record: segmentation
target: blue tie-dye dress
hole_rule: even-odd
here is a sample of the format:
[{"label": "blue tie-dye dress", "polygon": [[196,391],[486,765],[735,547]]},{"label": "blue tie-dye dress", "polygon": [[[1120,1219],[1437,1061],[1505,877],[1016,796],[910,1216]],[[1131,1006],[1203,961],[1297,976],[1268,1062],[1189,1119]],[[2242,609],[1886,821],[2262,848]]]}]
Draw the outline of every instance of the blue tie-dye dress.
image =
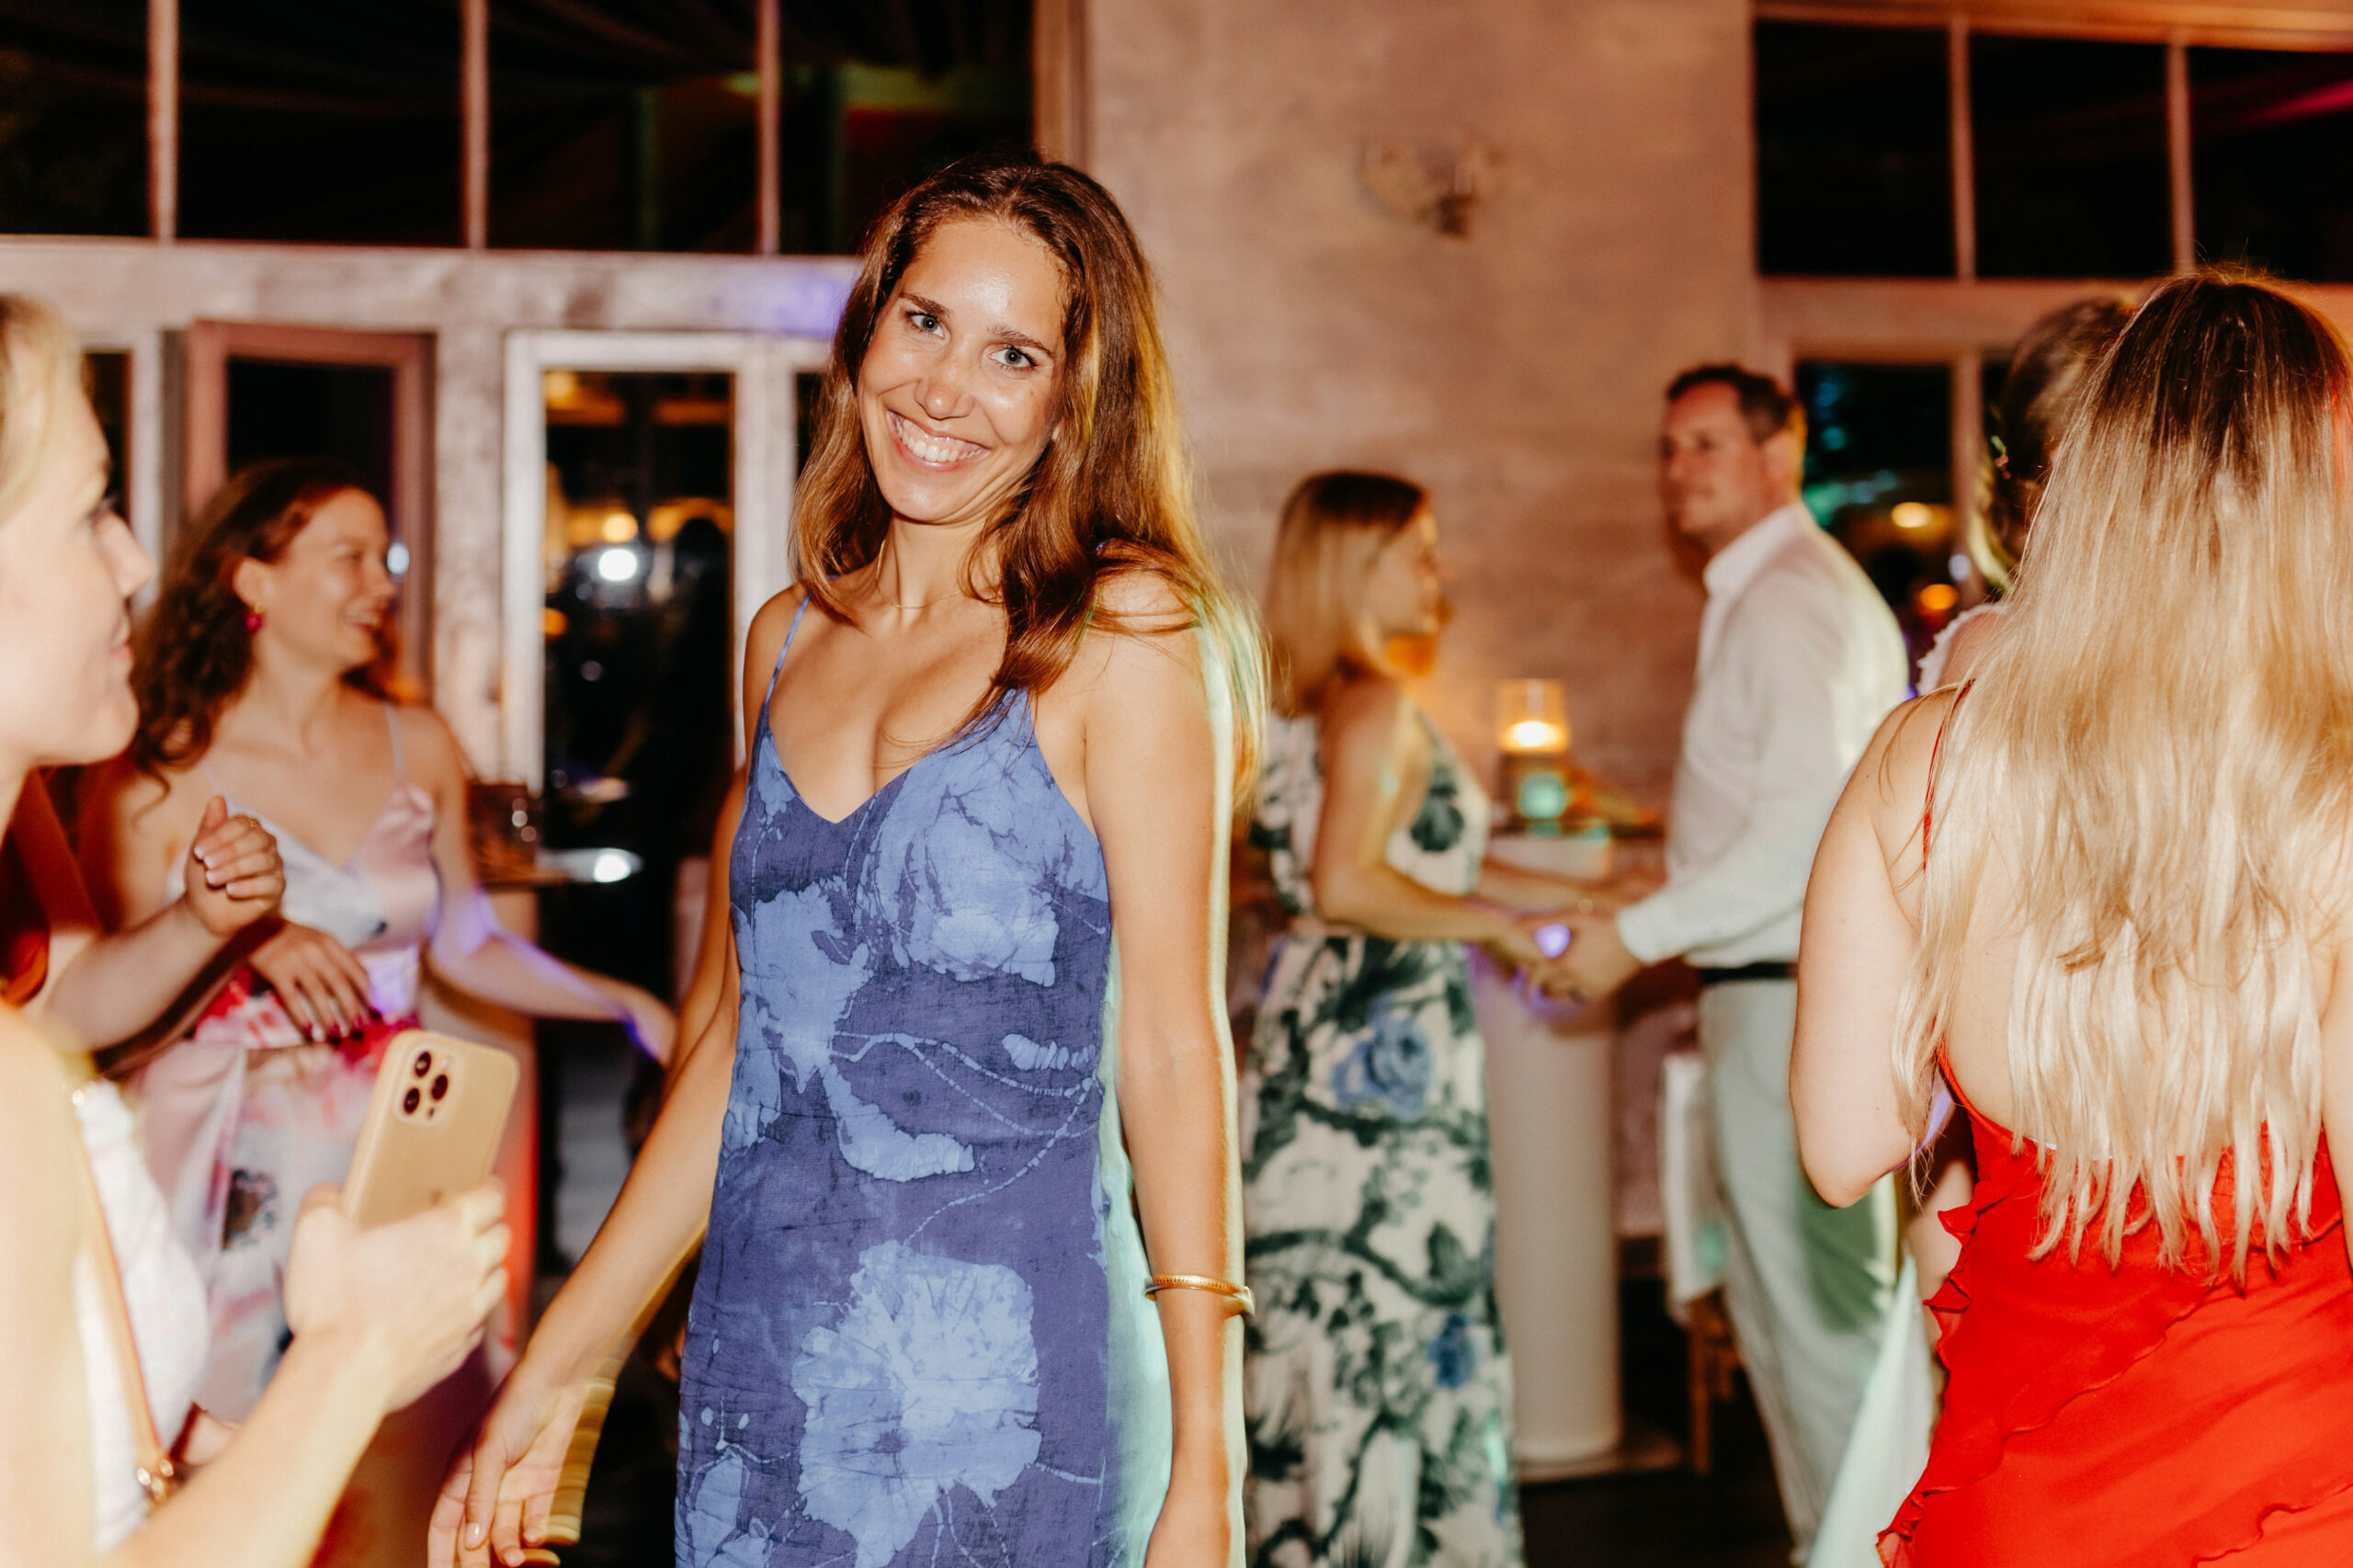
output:
[{"label": "blue tie-dye dress", "polygon": [[1170,1426],[1165,1356],[1152,1309],[1114,1096],[1110,912],[1101,846],[1058,788],[1033,737],[1029,703],[1017,695],[985,724],[920,760],[838,823],[807,806],[778,762],[764,708],[732,869],[733,914],[743,983],[735,1064],[685,1362],[676,1554],[678,1564],[1072,1568],[1139,1563],[1166,1487]]}]

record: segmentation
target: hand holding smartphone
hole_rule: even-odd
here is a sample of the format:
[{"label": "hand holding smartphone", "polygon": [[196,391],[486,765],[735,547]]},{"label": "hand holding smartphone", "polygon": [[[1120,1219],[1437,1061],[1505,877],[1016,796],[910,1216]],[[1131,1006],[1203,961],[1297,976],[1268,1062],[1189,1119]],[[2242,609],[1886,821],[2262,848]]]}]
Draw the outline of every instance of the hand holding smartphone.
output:
[{"label": "hand holding smartphone", "polygon": [[520,1074],[515,1061],[502,1051],[425,1030],[407,1030],[389,1041],[339,1204],[346,1215],[363,1229],[399,1221],[481,1185],[490,1175]]}]

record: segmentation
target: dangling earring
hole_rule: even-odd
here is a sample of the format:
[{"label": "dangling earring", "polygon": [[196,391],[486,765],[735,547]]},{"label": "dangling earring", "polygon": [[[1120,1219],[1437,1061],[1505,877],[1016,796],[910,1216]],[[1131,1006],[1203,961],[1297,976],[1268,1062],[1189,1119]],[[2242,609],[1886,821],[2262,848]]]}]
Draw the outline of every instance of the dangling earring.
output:
[{"label": "dangling earring", "polygon": [[256,606],[249,606],[244,619],[244,629],[249,635],[257,633],[263,627],[265,619],[263,610]]}]

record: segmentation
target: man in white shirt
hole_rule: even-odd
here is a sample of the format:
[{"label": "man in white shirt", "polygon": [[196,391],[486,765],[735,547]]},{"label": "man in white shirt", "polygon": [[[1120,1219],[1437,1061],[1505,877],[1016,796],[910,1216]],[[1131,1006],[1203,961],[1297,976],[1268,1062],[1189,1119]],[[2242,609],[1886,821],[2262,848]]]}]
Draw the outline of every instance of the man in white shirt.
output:
[{"label": "man in white shirt", "polygon": [[1661,891],[1615,914],[1578,918],[1563,970],[1577,993],[1598,995],[1647,965],[1681,955],[1699,971],[1699,1036],[1710,1067],[1718,1169],[1730,1224],[1725,1298],[1770,1444],[1799,1562],[1808,1551],[1878,1347],[1897,1268],[1893,1186],[1848,1210],[1832,1210],[1814,1195],[1799,1165],[1788,1088],[1801,912],[1813,857],[1837,795],[1881,720],[1905,694],[1910,666],[1896,621],[1854,559],[1820,529],[1799,498],[1804,421],[1797,403],[1771,379],[1724,364],[1688,370],[1671,386],[1660,445],[1662,493],[1671,522],[1709,556],[1695,693],[1686,717],[1666,848],[1668,881]]}]

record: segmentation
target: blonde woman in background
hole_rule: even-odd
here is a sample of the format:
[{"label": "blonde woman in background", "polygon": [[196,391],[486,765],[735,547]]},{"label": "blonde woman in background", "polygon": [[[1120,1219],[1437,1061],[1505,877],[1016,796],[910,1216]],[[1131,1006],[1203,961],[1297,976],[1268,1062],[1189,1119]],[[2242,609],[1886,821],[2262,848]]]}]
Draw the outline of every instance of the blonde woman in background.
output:
[{"label": "blonde woman in background", "polygon": [[2052,473],[2011,607],[1970,688],[1932,693],[1891,717],[1855,772],[1824,835],[1806,903],[1792,1095],[1805,1167],[1825,1199],[1847,1203],[1910,1157],[1945,1086],[1969,1114],[1978,1166],[1961,1260],[1935,1301],[1949,1377],[1927,1467],[1880,1544],[1891,1564],[2322,1564],[2353,1556],[2353,1271],[2330,1144],[2353,1134],[2353,653],[2339,632],[2353,584],[2353,361],[2329,324],[2271,288],[2199,274],[2159,288],[2090,371]]},{"label": "blonde woman in background", "polygon": [[1466,949],[1480,944],[1511,965],[1546,966],[1534,932],[1562,905],[1596,906],[1590,890],[1485,858],[1488,804],[1481,785],[1384,662],[1388,644],[1439,631],[1443,576],[1437,521],[1422,487],[1382,473],[1329,472],[1302,481],[1283,507],[1266,610],[1278,687],[1251,841],[1264,851],[1290,924],[1272,957],[1241,1085],[1247,1259],[1259,1310],[1248,1335],[1245,1401],[1252,1450],[1245,1506],[1252,1562],[1276,1568],[1408,1561],[1505,1568],[1523,1555],[1514,1477],[1511,1378],[1493,1289],[1494,1202],[1488,1150],[1483,1051],[1472,1008]]},{"label": "blonde woman in background", "polygon": [[[2038,320],[2018,340],[1995,403],[1984,509],[1972,518],[1968,550],[1993,595],[2006,596],[2022,556],[2056,448],[2088,369],[2116,338],[2131,314],[2129,301],[2097,295],[2074,302]],[[1876,1535],[1919,1473],[1937,1403],[1928,1359],[1933,1330],[1917,1316],[1890,1319],[1808,1561],[1809,1568],[1865,1568],[1877,1562]],[[1943,1129],[1921,1157],[1919,1181],[1905,1210],[1903,1234],[1909,1286],[1924,1302],[1934,1299],[1960,1255],[1961,1244],[1945,1223],[1946,1214],[1966,1212],[1972,1181],[1969,1131],[1945,1100],[1936,1119]],[[1917,687],[1922,692],[1965,684],[1987,651],[2007,601],[1998,596],[1962,613],[1944,628],[1920,662]]]},{"label": "blonde woman in background", "polygon": [[[329,1190],[304,1200],[286,1282],[291,1341],[275,1385],[234,1434],[190,1414],[208,1335],[204,1295],[191,1263],[170,1236],[162,1198],[144,1169],[130,1113],[110,1085],[89,1078],[87,1062],[0,1005],[0,1562],[69,1568],[82,1564],[300,1568],[308,1563],[353,1466],[382,1417],[438,1381],[469,1351],[505,1286],[500,1195],[487,1187],[406,1222],[358,1233],[335,1211]],[[137,713],[128,682],[128,599],[153,568],[108,503],[107,446],[79,385],[79,348],[53,312],[22,297],[0,296],[0,665],[12,675],[0,697],[0,812],[12,810],[38,767],[97,762],[129,741]],[[135,1401],[194,1478],[151,1517]],[[112,1255],[120,1291],[108,1289],[99,1260]],[[128,1324],[130,1346],[119,1355],[114,1324]]]},{"label": "blonde woman in background", "polygon": [[1983,508],[1972,517],[1967,550],[1994,597],[1959,615],[1941,631],[1920,664],[1917,688],[1924,692],[1967,680],[1995,626],[2025,547],[2075,397],[2092,362],[2113,343],[2132,313],[2130,301],[2112,296],[2096,296],[2073,302],[2037,320],[2018,341],[1992,410],[1991,452]]}]

